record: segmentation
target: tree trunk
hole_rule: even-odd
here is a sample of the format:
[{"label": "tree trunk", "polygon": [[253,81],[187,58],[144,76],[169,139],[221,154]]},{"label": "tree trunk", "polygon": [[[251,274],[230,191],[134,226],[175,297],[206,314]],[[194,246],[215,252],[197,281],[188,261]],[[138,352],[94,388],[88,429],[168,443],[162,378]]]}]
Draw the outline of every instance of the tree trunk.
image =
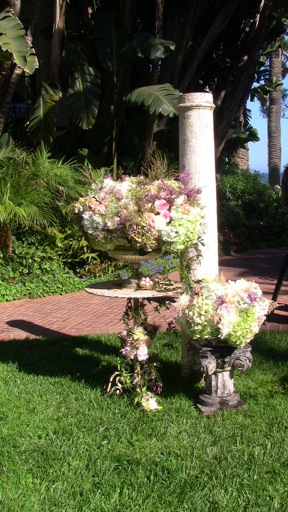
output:
[{"label": "tree trunk", "polygon": [[244,147],[240,147],[233,156],[233,161],[237,166],[237,168],[241,171],[249,170],[250,169],[249,160],[249,148],[247,143]]},{"label": "tree trunk", "polygon": [[[156,0],[155,11],[155,38],[163,38],[163,18],[164,4],[164,0]],[[149,114],[146,129],[146,136],[148,151],[152,152],[153,144],[154,130],[155,124],[157,117],[155,114]],[[154,59],[152,65],[152,76],[151,85],[157,85],[159,77],[159,59]]]},{"label": "tree trunk", "polygon": [[278,48],[273,51],[270,57],[270,81],[275,83],[276,86],[274,91],[270,92],[269,96],[268,117],[268,181],[271,186],[280,185],[281,157],[281,105],[282,93],[281,89],[277,84],[282,81],[282,53],[281,48]]},{"label": "tree trunk", "polygon": [[10,225],[6,222],[4,222],[1,227],[0,230],[0,249],[3,253],[6,258],[8,258],[12,253],[12,234]]},{"label": "tree trunk", "polygon": [[22,75],[23,69],[16,65],[14,67],[12,75],[9,81],[8,87],[3,100],[2,103],[0,111],[0,134],[1,136],[4,129],[7,113],[18,83],[20,76]]},{"label": "tree trunk", "polygon": [[51,72],[52,80],[57,81],[59,73],[59,62],[61,54],[63,34],[64,34],[65,19],[67,0],[55,0],[54,7],[53,38],[52,36],[51,51]]}]

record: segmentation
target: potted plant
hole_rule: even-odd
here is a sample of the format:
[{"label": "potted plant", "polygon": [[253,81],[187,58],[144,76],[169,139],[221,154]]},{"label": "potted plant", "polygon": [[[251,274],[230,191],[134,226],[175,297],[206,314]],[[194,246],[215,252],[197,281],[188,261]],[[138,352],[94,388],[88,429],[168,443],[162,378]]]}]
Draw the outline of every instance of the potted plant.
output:
[{"label": "potted plant", "polygon": [[238,393],[234,393],[234,368],[244,372],[251,367],[252,361],[251,347],[250,342],[258,332],[268,313],[271,302],[263,296],[261,289],[257,283],[242,279],[235,281],[226,281],[222,276],[218,276],[214,279],[204,280],[198,283],[194,283],[190,292],[182,294],[177,301],[177,313],[180,326],[189,337],[189,346],[196,357],[195,370],[200,370],[205,383],[205,393],[199,396],[197,406],[202,413],[209,414],[226,408],[233,409],[238,409],[245,406]]}]

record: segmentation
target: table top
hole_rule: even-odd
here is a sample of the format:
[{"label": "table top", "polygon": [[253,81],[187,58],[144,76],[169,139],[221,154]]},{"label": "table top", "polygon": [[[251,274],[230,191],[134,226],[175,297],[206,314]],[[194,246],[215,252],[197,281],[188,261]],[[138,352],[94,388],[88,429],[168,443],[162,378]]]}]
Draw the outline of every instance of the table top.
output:
[{"label": "table top", "polygon": [[92,284],[85,288],[85,291],[92,294],[100,296],[112,297],[121,298],[141,298],[174,297],[180,293],[175,290],[167,291],[160,291],[143,289],[139,289],[135,290],[123,287],[123,282],[114,280],[115,281],[106,281]]}]

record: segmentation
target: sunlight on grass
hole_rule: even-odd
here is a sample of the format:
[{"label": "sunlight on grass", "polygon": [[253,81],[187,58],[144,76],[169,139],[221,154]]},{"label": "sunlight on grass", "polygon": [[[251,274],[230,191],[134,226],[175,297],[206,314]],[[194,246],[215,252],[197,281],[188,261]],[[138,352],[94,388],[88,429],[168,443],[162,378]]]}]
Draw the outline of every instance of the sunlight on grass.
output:
[{"label": "sunlight on grass", "polygon": [[119,344],[116,336],[73,337],[62,339],[13,341],[0,344],[0,499],[1,511],[8,512],[81,512],[123,511],[127,512],[202,511],[220,512],[286,510],[288,469],[287,434],[288,349],[286,333],[261,332],[253,343],[254,364],[249,372],[235,375],[236,389],[249,407],[237,413],[227,412],[207,417],[198,414],[191,399],[196,390],[180,381],[180,333],[158,333],[153,350],[159,361],[164,387],[162,399],[163,411],[148,414],[136,407],[128,395],[105,397],[106,384],[117,363]]}]

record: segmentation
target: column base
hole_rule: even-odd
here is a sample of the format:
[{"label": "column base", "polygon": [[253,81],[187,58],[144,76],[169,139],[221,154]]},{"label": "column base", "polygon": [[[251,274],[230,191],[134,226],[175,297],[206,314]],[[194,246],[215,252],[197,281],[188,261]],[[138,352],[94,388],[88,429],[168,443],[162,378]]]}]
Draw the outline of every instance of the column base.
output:
[{"label": "column base", "polygon": [[237,411],[247,407],[246,403],[241,399],[239,393],[234,393],[231,395],[226,397],[222,397],[212,396],[205,394],[201,394],[197,399],[196,407],[202,414],[207,415],[213,414],[224,410],[228,410]]}]

